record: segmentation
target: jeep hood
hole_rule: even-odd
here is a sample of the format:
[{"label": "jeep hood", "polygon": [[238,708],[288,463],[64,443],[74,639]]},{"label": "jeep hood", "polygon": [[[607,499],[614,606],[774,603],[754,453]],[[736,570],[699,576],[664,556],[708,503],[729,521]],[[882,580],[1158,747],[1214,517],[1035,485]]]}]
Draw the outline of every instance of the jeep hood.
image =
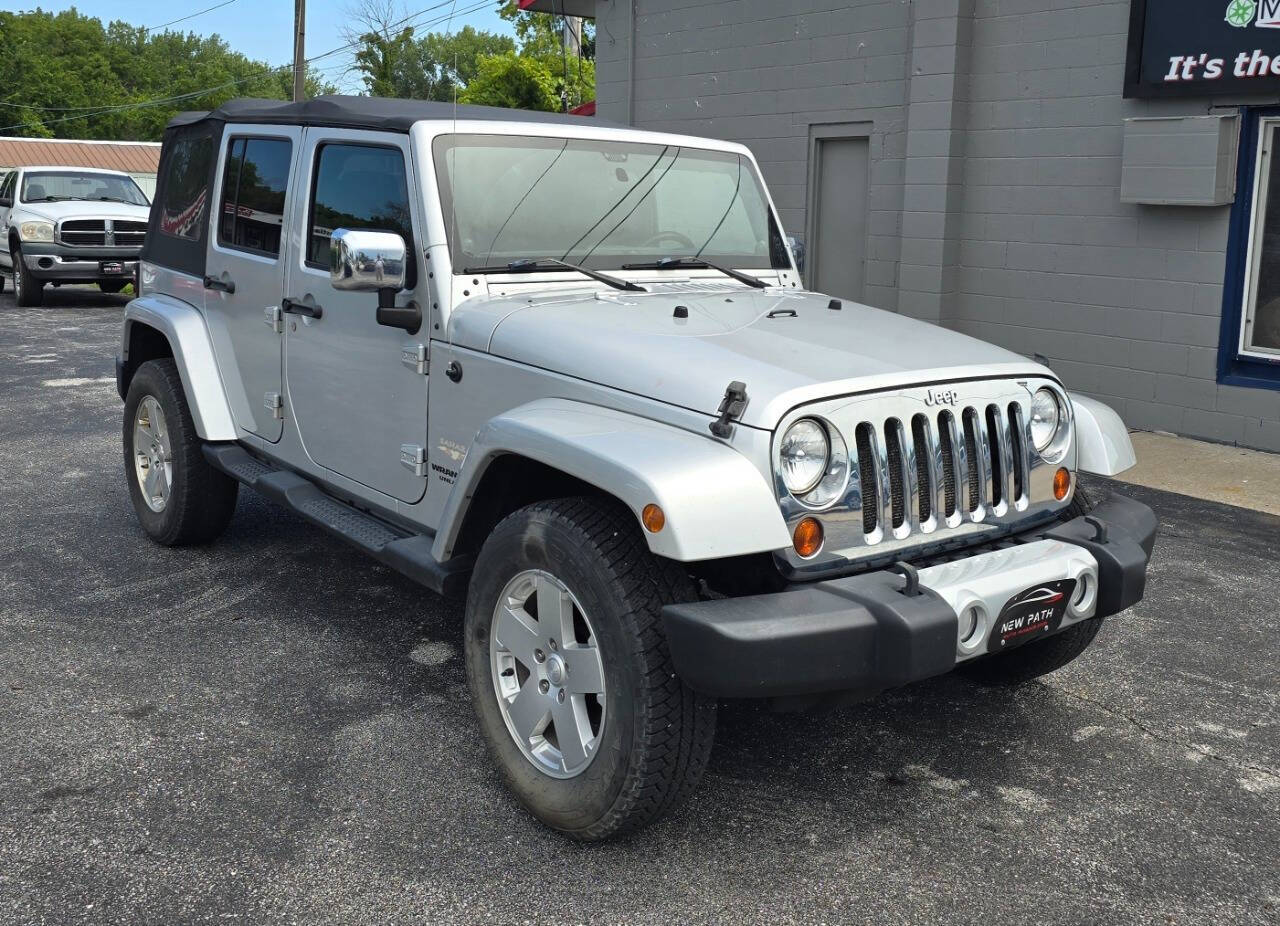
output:
[{"label": "jeep hood", "polygon": [[449,320],[452,343],[715,416],[729,382],[744,381],[749,403],[741,421],[753,427],[772,428],[790,408],[830,396],[981,376],[1052,375],[1041,366],[1004,349],[934,325],[848,301],[835,311],[826,295],[795,291],[700,286],[687,288],[645,282],[651,293],[575,291],[539,292],[462,303]]}]

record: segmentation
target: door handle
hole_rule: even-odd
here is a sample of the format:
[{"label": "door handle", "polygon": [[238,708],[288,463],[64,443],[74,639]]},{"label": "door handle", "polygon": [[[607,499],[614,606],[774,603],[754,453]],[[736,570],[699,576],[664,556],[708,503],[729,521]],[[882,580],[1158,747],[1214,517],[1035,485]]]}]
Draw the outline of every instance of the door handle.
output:
[{"label": "door handle", "polygon": [[322,317],[322,307],[319,305],[308,305],[299,300],[288,298],[284,298],[281,303],[281,308],[284,313],[300,315],[306,316],[318,319]]},{"label": "door handle", "polygon": [[220,291],[229,294],[234,294],[236,288],[234,282],[229,279],[223,280],[206,274],[203,278],[203,285],[205,289]]}]

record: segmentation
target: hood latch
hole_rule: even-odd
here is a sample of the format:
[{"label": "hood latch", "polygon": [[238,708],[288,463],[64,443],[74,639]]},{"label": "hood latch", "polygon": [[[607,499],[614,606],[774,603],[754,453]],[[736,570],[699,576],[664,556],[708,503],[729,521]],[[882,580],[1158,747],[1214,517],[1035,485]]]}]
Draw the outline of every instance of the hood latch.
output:
[{"label": "hood latch", "polygon": [[741,416],[747,405],[747,396],[745,383],[740,381],[732,381],[728,386],[718,410],[719,418],[708,425],[712,434],[721,438],[728,438],[732,432],[731,422]]}]

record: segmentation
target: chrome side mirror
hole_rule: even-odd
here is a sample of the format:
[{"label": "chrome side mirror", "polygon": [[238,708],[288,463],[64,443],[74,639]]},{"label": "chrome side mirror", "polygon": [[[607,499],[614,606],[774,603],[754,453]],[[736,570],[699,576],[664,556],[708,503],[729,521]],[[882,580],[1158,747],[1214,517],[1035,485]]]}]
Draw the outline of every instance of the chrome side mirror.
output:
[{"label": "chrome side mirror", "polygon": [[805,261],[805,245],[802,239],[795,236],[788,236],[786,240],[787,244],[791,251],[796,268],[799,273],[803,274]]},{"label": "chrome side mirror", "polygon": [[406,245],[402,237],[396,233],[339,228],[332,232],[330,238],[330,276],[333,287],[338,290],[374,292],[385,289],[397,292],[404,287],[406,275]]},{"label": "chrome side mirror", "polygon": [[396,233],[339,228],[332,232],[330,238],[330,277],[332,286],[337,290],[377,292],[377,324],[402,329],[412,335],[422,327],[422,310],[412,299],[404,306],[396,306],[396,294],[405,287],[407,276],[407,248],[404,239]]}]

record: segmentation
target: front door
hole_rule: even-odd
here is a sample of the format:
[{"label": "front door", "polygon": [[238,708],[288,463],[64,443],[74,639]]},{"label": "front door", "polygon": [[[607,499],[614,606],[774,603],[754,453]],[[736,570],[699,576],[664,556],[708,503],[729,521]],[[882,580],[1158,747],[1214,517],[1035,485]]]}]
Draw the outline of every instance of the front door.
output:
[{"label": "front door", "polygon": [[410,336],[401,330],[379,325],[376,320],[377,293],[336,291],[329,281],[329,236],[335,228],[383,230],[400,234],[407,244],[407,289],[396,298],[402,306],[412,297],[425,305],[427,289],[421,253],[421,208],[409,195],[409,144],[407,136],[361,131],[308,128],[303,137],[304,175],[311,185],[294,210],[296,234],[285,293],[292,302],[285,317],[285,363],[288,406],[308,455],[316,464],[401,501],[414,502],[422,498],[427,484],[421,463],[415,463],[415,451],[426,452],[428,378],[416,365],[403,363],[405,350],[428,342],[425,330]]},{"label": "front door", "polygon": [[283,224],[292,198],[300,195],[288,184],[301,144],[301,128],[252,126],[243,131],[233,125],[224,132],[218,172],[219,182],[212,241],[208,254],[205,281],[205,311],[210,334],[224,374],[224,381],[238,426],[275,443],[282,434],[282,316],[279,302],[285,286],[285,262],[281,256]]}]

